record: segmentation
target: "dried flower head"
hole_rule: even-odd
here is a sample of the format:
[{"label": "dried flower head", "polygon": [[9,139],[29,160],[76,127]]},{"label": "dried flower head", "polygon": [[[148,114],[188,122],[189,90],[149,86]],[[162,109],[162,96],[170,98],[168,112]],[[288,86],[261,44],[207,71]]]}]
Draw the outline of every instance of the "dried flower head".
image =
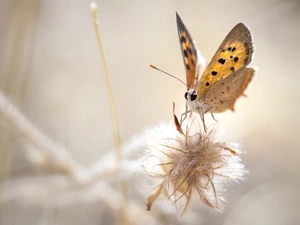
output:
[{"label": "dried flower head", "polygon": [[238,144],[224,142],[228,138],[222,130],[211,129],[208,133],[201,131],[201,121],[199,116],[186,118],[181,128],[175,116],[175,125],[162,125],[150,131],[149,133],[151,137],[148,146],[147,154],[144,158],[144,166],[147,172],[150,176],[158,181],[158,185],[148,197],[146,202],[148,211],[157,197],[162,193],[166,195],[168,199],[178,206],[183,208],[182,214],[184,213],[192,201],[199,199],[207,206],[218,211],[222,211],[222,204],[224,201],[225,184],[232,181],[236,182],[242,179],[246,171],[239,157]]}]

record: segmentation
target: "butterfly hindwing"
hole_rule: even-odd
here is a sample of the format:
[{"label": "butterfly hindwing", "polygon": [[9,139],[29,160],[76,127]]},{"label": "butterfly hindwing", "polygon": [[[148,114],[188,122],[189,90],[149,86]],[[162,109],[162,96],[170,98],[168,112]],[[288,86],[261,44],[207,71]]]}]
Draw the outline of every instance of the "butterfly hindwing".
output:
[{"label": "butterfly hindwing", "polygon": [[251,62],[254,49],[253,45],[251,32],[249,28],[243,23],[239,23],[232,29],[222,43],[204,72],[200,80],[197,90],[198,98],[201,98],[206,91],[214,85],[214,84],[222,79],[224,79],[234,72],[246,66]]},{"label": "butterfly hindwing", "polygon": [[215,113],[223,112],[228,109],[234,110],[234,106],[236,99],[242,95],[244,91],[247,87],[253,76],[254,76],[255,70],[254,68],[244,68],[232,73],[224,79],[211,87],[203,97],[204,97],[203,101],[211,107],[210,112]]}]

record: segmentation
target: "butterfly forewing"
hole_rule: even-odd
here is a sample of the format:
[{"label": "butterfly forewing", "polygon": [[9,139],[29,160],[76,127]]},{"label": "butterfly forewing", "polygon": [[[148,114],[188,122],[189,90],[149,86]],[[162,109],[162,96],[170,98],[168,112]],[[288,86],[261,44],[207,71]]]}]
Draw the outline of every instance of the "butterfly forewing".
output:
[{"label": "butterfly forewing", "polygon": [[176,17],[178,34],[184,63],[186,71],[187,81],[187,87],[188,89],[192,89],[196,87],[198,83],[198,62],[200,53],[196,45],[188,31],[182,21],[177,12],[176,13]]},{"label": "butterfly forewing", "polygon": [[200,99],[206,91],[210,88],[217,82],[222,79],[224,79],[234,72],[242,68],[247,66],[252,60],[253,48],[252,37],[250,29],[243,23],[239,23],[233,28],[224,40],[210,62],[203,74],[200,80],[197,90],[198,95],[198,99]]},{"label": "butterfly forewing", "polygon": [[241,96],[251,80],[255,72],[255,68],[242,68],[237,71],[232,73],[227,77],[210,88],[205,95],[205,100],[204,100],[207,104],[211,106],[210,112],[215,113],[223,112],[228,109],[234,110],[234,105],[237,98]]}]

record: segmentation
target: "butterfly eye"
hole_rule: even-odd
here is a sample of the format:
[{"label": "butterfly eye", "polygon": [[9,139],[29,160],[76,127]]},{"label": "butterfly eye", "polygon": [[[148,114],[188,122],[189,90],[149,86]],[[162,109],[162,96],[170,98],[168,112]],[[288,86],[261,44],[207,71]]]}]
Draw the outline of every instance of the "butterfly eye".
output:
[{"label": "butterfly eye", "polygon": [[187,101],[188,99],[188,92],[186,92],[184,96]]},{"label": "butterfly eye", "polygon": [[191,101],[195,101],[197,99],[197,95],[196,91],[193,91],[191,97]]}]

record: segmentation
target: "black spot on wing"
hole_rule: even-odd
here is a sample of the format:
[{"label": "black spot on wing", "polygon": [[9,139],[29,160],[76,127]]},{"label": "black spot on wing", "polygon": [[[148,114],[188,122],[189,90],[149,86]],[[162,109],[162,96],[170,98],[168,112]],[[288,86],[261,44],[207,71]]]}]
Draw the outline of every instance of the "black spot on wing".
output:
[{"label": "black spot on wing", "polygon": [[221,64],[224,65],[224,63],[227,61],[223,58],[221,58],[217,61]]},{"label": "black spot on wing", "polygon": [[188,54],[187,50],[182,51],[184,52],[184,56],[187,58],[188,58]]},{"label": "black spot on wing", "polygon": [[180,41],[182,43],[186,43],[186,39],[185,36],[181,36]]},{"label": "black spot on wing", "polygon": [[217,71],[213,71],[210,73],[214,76],[218,75],[217,74]]}]

